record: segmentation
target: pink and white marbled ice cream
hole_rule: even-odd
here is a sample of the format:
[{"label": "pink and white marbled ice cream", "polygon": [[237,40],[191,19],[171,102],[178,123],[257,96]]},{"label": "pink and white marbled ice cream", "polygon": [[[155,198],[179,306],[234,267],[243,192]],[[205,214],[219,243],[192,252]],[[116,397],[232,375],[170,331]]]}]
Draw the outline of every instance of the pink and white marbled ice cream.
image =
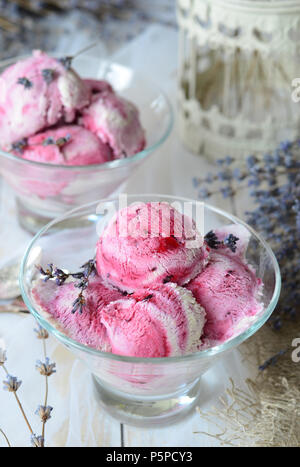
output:
[{"label": "pink and white marbled ice cream", "polygon": [[61,121],[66,122],[73,122],[77,111],[89,105],[91,97],[90,87],[71,69],[67,69],[61,62],[40,51],[34,51],[32,56],[24,60],[19,61],[5,70],[0,77],[0,145],[5,150],[10,150],[13,144]]},{"label": "pink and white marbled ice cream", "polygon": [[145,146],[145,133],[141,125],[138,111],[134,104],[110,91],[96,93],[92,98],[92,102],[90,106],[83,109],[81,119],[78,121],[86,128],[97,135],[103,142],[109,144],[113,152],[115,159],[129,157],[143,150]]},{"label": "pink and white marbled ice cream", "polygon": [[77,125],[67,125],[57,128],[51,129],[28,138],[27,143],[22,152],[21,158],[42,163],[62,165],[85,165],[100,164],[111,160],[112,154],[109,146],[105,144],[91,132]]},{"label": "pink and white marbled ice cream", "polygon": [[34,298],[38,307],[42,311],[42,315],[46,313],[48,318],[54,319],[56,325],[71,338],[83,344],[102,351],[111,351],[111,346],[107,337],[106,328],[101,322],[101,310],[110,303],[122,298],[121,293],[115,290],[109,289],[105,286],[99,277],[96,276],[90,280],[89,285],[85,295],[86,301],[86,305],[83,309],[82,314],[76,313],[71,313],[72,305],[78,296],[78,290],[72,282],[67,282],[59,287],[52,281],[45,282],[41,279],[36,282],[32,292]]},{"label": "pink and white marbled ice cream", "polygon": [[202,333],[205,320],[205,311],[196,301],[192,294],[188,290],[169,282],[153,290],[148,290],[138,297],[123,298],[110,304],[103,309],[101,315],[101,321],[106,328],[112,351],[115,354],[147,358],[185,355],[196,352],[200,346]]},{"label": "pink and white marbled ice cream", "polygon": [[207,263],[209,255],[209,248],[205,245],[192,220],[175,209],[169,203],[147,203],[135,204],[118,212],[109,223],[100,237],[97,245],[96,260],[98,273],[107,283],[124,291],[130,292],[142,289],[149,289],[166,282],[173,282],[182,286],[198,275]]},{"label": "pink and white marbled ice cream", "polygon": [[[32,293],[39,310],[49,316],[72,338],[88,346],[120,355],[147,358],[168,357],[185,355],[219,345],[248,328],[257,314],[263,310],[261,295],[263,284],[245,258],[249,240],[249,232],[241,225],[230,225],[215,231],[218,239],[223,242],[230,233],[238,238],[235,248],[227,248],[224,243],[216,249],[209,249],[195,230],[192,220],[184,217],[168,203],[142,203],[119,211],[101,235],[97,247],[97,268],[85,292],[86,304],[81,315],[71,311],[78,294],[78,288],[68,282],[58,287],[53,279],[43,282],[41,278],[35,281]],[[188,248],[187,240],[193,232],[193,239],[193,248]]]},{"label": "pink and white marbled ice cream", "polygon": [[244,256],[248,245],[249,233],[243,226],[231,225],[215,231],[219,240],[223,240],[230,232],[238,237],[237,248],[235,253],[226,248],[211,250],[209,263],[201,273],[186,286],[191,291],[198,302],[206,310],[206,323],[203,334],[205,346],[218,345],[236,335],[247,327],[255,315],[262,311],[263,305],[260,299],[262,288],[262,281],[257,277],[253,267],[248,264]]}]

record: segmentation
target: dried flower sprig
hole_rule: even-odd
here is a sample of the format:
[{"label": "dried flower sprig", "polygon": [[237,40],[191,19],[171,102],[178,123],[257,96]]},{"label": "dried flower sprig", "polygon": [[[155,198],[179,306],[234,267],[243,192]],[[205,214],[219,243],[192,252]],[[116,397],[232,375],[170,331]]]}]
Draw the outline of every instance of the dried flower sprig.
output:
[{"label": "dried flower sprig", "polygon": [[[43,405],[39,405],[35,413],[37,415],[40,417],[42,424],[42,433],[41,437],[36,438],[32,439],[32,444],[34,444],[38,447],[44,447],[45,443],[45,427],[46,423],[51,417],[52,407],[48,405],[48,394],[49,390],[48,381],[49,376],[50,376],[57,371],[53,369],[57,366],[54,362],[51,364],[49,359],[47,356],[46,341],[49,337],[48,332],[38,324],[38,328],[33,330],[37,333],[37,338],[42,340],[43,344],[43,348],[45,363],[37,361],[36,367],[41,375],[45,376],[45,396]],[[38,446],[40,444],[43,446]]]},{"label": "dried flower sprig", "polygon": [[53,69],[43,69],[41,73],[44,80],[47,84],[50,84],[55,78],[55,70]]},{"label": "dried flower sprig", "polygon": [[20,386],[21,386],[22,382],[21,380],[18,380],[18,378],[11,375],[7,374],[6,378],[6,382],[5,379],[3,382],[4,386],[4,390],[6,390],[9,392],[11,392],[16,393]]},{"label": "dried flower sprig", "polygon": [[57,371],[53,368],[57,367],[55,363],[50,363],[50,360],[47,356],[44,363],[39,360],[37,360],[36,364],[36,368],[42,376],[50,376]]},{"label": "dried flower sprig", "polygon": [[284,285],[278,306],[272,316],[270,321],[274,329],[280,329],[285,319],[295,319],[300,313],[300,266],[298,254],[300,246],[300,140],[293,142],[283,142],[273,152],[265,154],[260,157],[251,155],[246,159],[243,168],[234,167],[234,159],[229,157],[219,160],[218,164],[221,170],[214,174],[210,173],[205,178],[194,178],[194,185],[198,190],[199,198],[208,198],[216,193],[226,193],[231,192],[234,196],[242,189],[250,189],[249,193],[255,204],[255,208],[245,213],[248,222],[268,240],[278,260],[281,270],[282,278]]},{"label": "dried flower sprig", "polygon": [[51,413],[53,409],[51,406],[45,406],[39,405],[35,413],[35,414],[39,416],[43,423],[46,423],[51,417]]},{"label": "dried flower sprig", "polygon": [[65,135],[67,136],[61,137],[56,140],[52,137],[48,137],[42,142],[43,146],[55,145],[59,147],[61,147],[68,143],[71,139],[71,135],[69,134]]},{"label": "dried flower sprig", "polygon": [[[45,376],[45,388],[46,386],[44,404],[37,407],[35,414],[40,417],[42,424],[42,432],[41,436],[37,436],[33,431],[19,398],[16,394],[22,383],[18,378],[9,374],[5,364],[7,360],[6,351],[0,347],[0,367],[2,367],[6,375],[6,380],[3,381],[4,385],[4,389],[14,394],[19,407],[31,434],[31,445],[35,447],[45,447],[45,424],[50,419],[53,408],[48,405],[48,377],[55,373],[56,363],[50,363],[49,359],[46,355],[46,340],[49,336],[48,332],[38,324],[38,327],[34,330],[37,335],[37,338],[42,340],[45,360],[45,362],[37,361],[36,367],[39,371],[41,375]],[[4,431],[0,427],[0,432],[4,437],[9,447],[11,446],[9,441]]]},{"label": "dried flower sprig", "polygon": [[[286,320],[293,320],[300,317],[300,265],[298,252],[300,248],[300,139],[293,142],[286,141],[281,143],[274,151],[260,155],[251,155],[242,163],[230,157],[218,160],[218,170],[203,177],[194,177],[193,183],[198,192],[199,198],[206,199],[217,193],[221,193],[225,198],[230,197],[234,198],[242,190],[249,190],[249,194],[255,204],[253,210],[245,212],[247,222],[263,235],[270,244],[277,258],[281,271],[282,281],[284,285],[277,307],[270,318],[269,323],[274,330],[280,330]],[[275,363],[277,359],[286,353],[286,350],[282,350],[260,366],[262,370]]]},{"label": "dried flower sprig", "polygon": [[42,339],[44,340],[49,338],[49,335],[47,331],[39,325],[38,324],[38,328],[34,329],[34,331],[37,335],[37,338],[42,340]]},{"label": "dried flower sprig", "polygon": [[28,419],[26,415],[20,400],[17,394],[17,392],[20,387],[22,383],[23,382],[16,377],[10,375],[5,365],[6,360],[7,362],[6,351],[2,349],[0,349],[1,362],[0,366],[4,371],[6,375],[6,380],[3,381],[4,386],[4,390],[6,390],[13,394],[15,398],[19,408],[22,414],[26,424],[31,434],[32,435],[33,435],[33,431]]},{"label": "dried flower sprig", "polygon": [[70,70],[72,65],[73,57],[74,56],[66,56],[58,59],[59,62],[63,65],[66,70]]},{"label": "dried flower sprig", "polygon": [[32,435],[31,436],[31,444],[32,446],[37,448],[41,448],[45,447],[45,441],[43,437],[41,436],[37,436],[34,434]]},{"label": "dried flower sprig", "polygon": [[24,77],[20,77],[19,79],[18,77],[17,84],[23,85],[25,89],[29,89],[33,87],[33,83],[28,78]]},{"label": "dried flower sprig", "polygon": [[12,150],[17,152],[21,154],[22,154],[25,148],[26,147],[28,146],[28,142],[27,138],[24,138],[12,144],[11,149],[12,147]]},{"label": "dried flower sprig", "polygon": [[41,266],[37,266],[40,273],[44,278],[44,283],[51,279],[55,281],[58,286],[63,285],[67,279],[72,278],[79,281],[74,283],[74,286],[80,290],[78,296],[72,305],[71,313],[79,312],[81,315],[86,304],[86,300],[84,296],[84,292],[88,286],[89,282],[90,276],[96,272],[95,259],[91,259],[81,266],[82,271],[74,273],[70,273],[62,269],[55,267],[52,263],[48,265],[46,269],[42,268]]},{"label": "dried flower sprig", "polygon": [[73,60],[80,55],[84,53],[97,45],[97,42],[95,42],[77,52],[75,55],[71,56],[67,56],[59,58],[58,61],[63,65],[66,70],[70,70],[72,65]]},{"label": "dried flower sprig", "polygon": [[211,229],[204,237],[204,239],[208,246],[213,249],[217,249],[226,247],[230,249],[233,253],[235,252],[237,248],[236,243],[240,239],[232,234],[229,234],[225,239],[224,241],[220,241],[217,236],[215,232]]},{"label": "dried flower sprig", "polygon": [[268,367],[273,366],[277,363],[278,359],[287,353],[288,351],[287,349],[283,349],[278,352],[278,353],[274,355],[270,358],[266,360],[263,364],[259,366],[259,370],[262,371],[263,371],[268,368]]}]

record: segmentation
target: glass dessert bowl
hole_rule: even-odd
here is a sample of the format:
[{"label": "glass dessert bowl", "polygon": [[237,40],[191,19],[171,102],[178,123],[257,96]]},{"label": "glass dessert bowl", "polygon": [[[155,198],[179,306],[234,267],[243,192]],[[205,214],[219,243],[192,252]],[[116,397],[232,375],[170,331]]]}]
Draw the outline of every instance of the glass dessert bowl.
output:
[{"label": "glass dessert bowl", "polygon": [[[171,423],[185,416],[201,403],[201,376],[220,358],[227,354],[255,333],[268,319],[275,307],[279,297],[281,282],[278,264],[270,248],[261,237],[246,224],[228,213],[211,206],[187,199],[162,195],[129,195],[128,203],[166,202],[175,205],[184,212],[186,202],[192,207],[191,215],[196,222],[200,213],[201,231],[209,232],[233,224],[246,230],[249,240],[244,257],[263,284],[260,295],[261,309],[232,337],[219,345],[208,346],[202,350],[179,356],[151,358],[130,357],[109,352],[104,352],[83,344],[69,337],[55,320],[42,312],[33,292],[34,285],[40,273],[36,266],[41,264],[44,269],[50,262],[69,271],[77,270],[79,266],[95,256],[95,247],[101,231],[109,224],[112,212],[119,209],[119,199],[107,199],[80,207],[51,222],[36,235],[29,246],[22,263],[20,275],[20,283],[24,301],[37,321],[73,353],[87,364],[93,376],[97,397],[100,403],[109,413],[123,422],[139,426],[152,426]],[[74,220],[72,229],[67,226]]]},{"label": "glass dessert bowl", "polygon": [[[67,211],[76,207],[110,195],[118,190],[121,186],[150,155],[161,146],[171,132],[173,121],[172,108],[167,98],[155,84],[130,68],[114,63],[105,62],[83,55],[75,58],[71,67],[84,79],[106,80],[111,84],[117,95],[133,103],[139,111],[141,124],[145,131],[146,147],[133,155],[112,160],[98,164],[86,165],[63,165],[52,163],[48,163],[22,158],[8,150],[0,150],[0,173],[14,191],[16,198],[18,217],[20,224],[27,230],[36,234],[46,223]],[[25,88],[26,82],[22,81],[24,88],[25,96],[34,89],[35,83],[29,89]],[[4,68],[0,66],[0,73],[7,67],[7,61]],[[40,146],[45,146],[46,139]],[[13,63],[19,62],[17,57]],[[17,86],[22,86],[18,80]]]}]

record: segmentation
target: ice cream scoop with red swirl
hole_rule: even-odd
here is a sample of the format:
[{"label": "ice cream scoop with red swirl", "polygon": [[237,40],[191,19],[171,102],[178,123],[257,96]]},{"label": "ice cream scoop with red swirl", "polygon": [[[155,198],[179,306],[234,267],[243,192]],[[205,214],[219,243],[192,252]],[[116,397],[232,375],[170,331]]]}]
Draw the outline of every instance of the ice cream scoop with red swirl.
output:
[{"label": "ice cream scoop with red swirl", "polygon": [[63,63],[41,51],[34,51],[31,57],[19,61],[5,70],[0,77],[0,137],[1,147],[6,150],[10,150],[17,142],[60,122],[73,122],[76,116],[76,112],[89,104],[91,97],[91,89],[71,68],[67,68]]},{"label": "ice cream scoop with red swirl", "polygon": [[96,260],[98,274],[109,284],[127,292],[137,291],[145,288],[149,289],[167,282],[173,282],[179,285],[184,285],[199,274],[207,263],[209,255],[209,248],[205,245],[191,218],[180,213],[168,203],[160,202],[135,204],[119,211],[108,224],[97,243]]}]

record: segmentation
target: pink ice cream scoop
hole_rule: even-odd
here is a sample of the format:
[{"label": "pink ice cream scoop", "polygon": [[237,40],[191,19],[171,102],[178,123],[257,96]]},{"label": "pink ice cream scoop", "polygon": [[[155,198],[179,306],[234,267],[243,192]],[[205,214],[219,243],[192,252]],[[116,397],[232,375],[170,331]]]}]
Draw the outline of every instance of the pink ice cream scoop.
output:
[{"label": "pink ice cream scoop", "polygon": [[132,103],[110,91],[105,91],[96,94],[93,96],[91,105],[83,110],[80,122],[84,127],[96,134],[103,142],[108,144],[112,149],[115,159],[123,158],[132,156],[145,148],[145,134],[140,122],[138,109]]},{"label": "pink ice cream scoop", "polygon": [[186,286],[192,292],[199,304],[203,306],[206,312],[207,321],[204,330],[205,343],[209,346],[221,344],[221,343],[239,333],[250,322],[252,317],[262,310],[263,305],[260,301],[260,296],[262,285],[261,279],[257,277],[252,267],[247,264],[244,255],[247,246],[249,233],[241,226],[237,226],[233,225],[216,231],[218,237],[221,241],[230,233],[238,237],[237,248],[235,254],[226,248],[222,248],[215,250],[211,250],[209,263],[201,273]]},{"label": "pink ice cream scoop", "polygon": [[49,164],[66,165],[79,165],[100,164],[111,160],[112,155],[109,147],[105,144],[95,135],[89,131],[79,126],[73,125],[66,125],[53,129],[35,135],[28,138],[21,155],[25,159]]},{"label": "pink ice cream scoop", "polygon": [[180,285],[185,284],[199,274],[206,264],[209,256],[209,248],[203,242],[191,218],[180,213],[169,204],[164,202],[160,203],[136,204],[119,211],[111,220],[100,237],[97,244],[96,259],[98,274],[102,276],[104,281],[124,291],[130,292],[145,288],[151,288],[167,282],[174,282]]},{"label": "pink ice cream scoop", "polygon": [[34,51],[32,57],[19,61],[5,70],[0,77],[0,140],[2,149],[9,150],[21,140],[61,121],[68,122],[73,122],[76,116],[76,112],[89,104],[91,97],[91,91],[89,86],[85,84],[75,72],[67,67],[60,61],[40,51]]},{"label": "pink ice cream scoop", "polygon": [[201,337],[205,320],[205,311],[197,303],[191,292],[172,283],[168,283],[152,291],[148,290],[138,297],[127,298],[116,301],[103,308],[101,315],[101,321],[106,328],[112,352],[121,355],[140,357],[163,357],[185,355],[197,351],[201,343]]},{"label": "pink ice cream scoop", "polygon": [[37,280],[33,288],[32,294],[37,304],[43,313],[49,314],[55,321],[59,325],[60,329],[73,339],[85,345],[104,351],[111,351],[110,345],[104,325],[101,322],[101,310],[109,303],[119,299],[123,296],[117,290],[111,290],[104,286],[98,275],[89,280],[89,285],[84,294],[86,302],[81,314],[77,312],[72,313],[73,304],[77,298],[80,290],[71,282],[59,286],[53,281],[44,282],[43,280]]}]

